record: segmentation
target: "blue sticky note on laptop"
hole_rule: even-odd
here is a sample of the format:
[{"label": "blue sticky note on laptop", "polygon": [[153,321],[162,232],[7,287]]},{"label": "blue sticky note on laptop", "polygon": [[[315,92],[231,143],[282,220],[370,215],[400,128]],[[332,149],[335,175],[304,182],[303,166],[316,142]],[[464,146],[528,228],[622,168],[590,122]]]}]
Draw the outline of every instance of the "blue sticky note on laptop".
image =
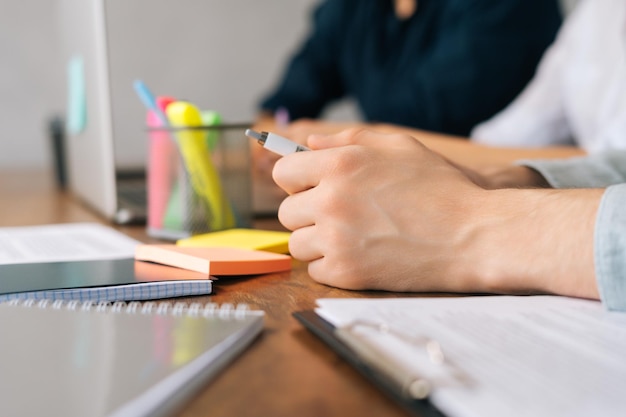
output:
[{"label": "blue sticky note on laptop", "polygon": [[81,132],[85,129],[87,122],[87,110],[85,82],[84,63],[82,57],[76,56],[70,59],[67,66],[68,86],[68,96],[67,127],[68,131],[71,135],[75,135]]}]

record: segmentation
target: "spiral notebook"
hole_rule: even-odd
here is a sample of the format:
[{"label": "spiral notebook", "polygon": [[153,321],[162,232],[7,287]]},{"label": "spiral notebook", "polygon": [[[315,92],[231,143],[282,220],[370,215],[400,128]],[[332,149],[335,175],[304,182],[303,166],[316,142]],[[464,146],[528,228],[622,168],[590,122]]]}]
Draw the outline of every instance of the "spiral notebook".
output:
[{"label": "spiral notebook", "polygon": [[176,411],[195,393],[206,386],[207,382],[239,355],[262,332],[264,312],[248,310],[245,306],[153,303],[94,303],[34,301],[28,300],[0,304],[0,329],[2,340],[0,349],[0,416],[116,416],[166,416]]},{"label": "spiral notebook", "polygon": [[0,302],[15,299],[33,299],[93,301],[134,301],[202,295],[206,295],[212,293],[212,282],[206,274],[159,265],[137,262],[132,259],[102,259],[96,260],[0,265]]}]

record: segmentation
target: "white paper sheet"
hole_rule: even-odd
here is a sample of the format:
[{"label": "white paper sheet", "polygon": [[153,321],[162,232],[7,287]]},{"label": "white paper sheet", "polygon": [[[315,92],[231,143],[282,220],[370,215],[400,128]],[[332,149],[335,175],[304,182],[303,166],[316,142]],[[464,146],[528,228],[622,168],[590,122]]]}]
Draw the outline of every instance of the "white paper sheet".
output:
[{"label": "white paper sheet", "polygon": [[13,227],[0,228],[0,265],[27,263],[114,259],[133,258],[135,249],[139,242],[109,227],[95,223],[70,223],[39,226]]},{"label": "white paper sheet", "polygon": [[[435,339],[441,346],[450,368],[461,377],[454,384],[445,381],[434,389],[430,397],[433,404],[450,417],[509,417],[552,416],[584,417],[600,415],[605,417],[626,415],[626,314],[606,312],[599,302],[551,296],[514,297],[504,296],[479,297],[376,299],[321,299],[316,313],[338,327],[359,321],[376,324],[384,323],[392,328],[392,334],[383,335],[373,326],[358,326],[362,339],[382,350],[407,369],[413,368],[419,373],[423,346],[402,344],[394,334],[399,333],[406,337]],[[424,368],[422,373],[430,376],[432,370]]]}]

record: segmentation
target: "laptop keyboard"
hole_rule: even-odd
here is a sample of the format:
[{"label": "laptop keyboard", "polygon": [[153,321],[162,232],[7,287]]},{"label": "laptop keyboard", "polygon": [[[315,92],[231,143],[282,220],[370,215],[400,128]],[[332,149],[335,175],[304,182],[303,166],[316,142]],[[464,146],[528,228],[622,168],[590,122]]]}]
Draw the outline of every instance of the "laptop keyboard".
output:
[{"label": "laptop keyboard", "polygon": [[141,207],[145,209],[147,202],[147,197],[146,192],[145,183],[132,183],[128,184],[119,184],[119,196],[120,202],[132,206]]},{"label": "laptop keyboard", "polygon": [[145,223],[147,218],[147,198],[145,181],[141,180],[118,180],[117,186],[118,208],[114,221],[119,224],[138,223]]}]

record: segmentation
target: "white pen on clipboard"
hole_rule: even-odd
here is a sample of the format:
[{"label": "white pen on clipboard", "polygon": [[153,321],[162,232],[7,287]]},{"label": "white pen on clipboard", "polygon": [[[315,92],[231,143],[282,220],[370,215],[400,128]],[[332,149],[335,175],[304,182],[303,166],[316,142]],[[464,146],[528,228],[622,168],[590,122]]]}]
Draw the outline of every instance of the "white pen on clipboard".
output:
[{"label": "white pen on clipboard", "polygon": [[[350,348],[365,364],[384,376],[390,386],[403,397],[412,400],[422,400],[428,398],[437,386],[445,386],[468,385],[471,379],[445,357],[439,342],[426,336],[410,335],[397,330],[385,323],[377,323],[361,320],[357,320],[348,324],[338,327],[334,331],[336,337]],[[399,356],[394,357],[384,353],[381,343],[387,346],[394,346]],[[412,362],[410,366],[405,360]]]}]

